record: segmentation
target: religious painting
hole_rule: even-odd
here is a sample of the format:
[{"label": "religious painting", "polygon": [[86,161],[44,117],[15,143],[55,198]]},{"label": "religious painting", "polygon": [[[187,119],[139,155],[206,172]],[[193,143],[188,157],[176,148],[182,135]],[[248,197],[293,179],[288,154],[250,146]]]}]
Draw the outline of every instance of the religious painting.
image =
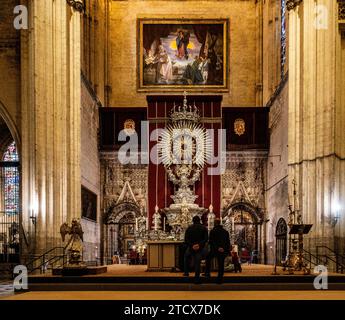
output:
[{"label": "religious painting", "polygon": [[146,19],[138,19],[138,91],[217,91],[222,92],[228,91],[228,30],[229,24],[227,19],[219,19],[215,20],[207,19],[198,20],[180,19]]},{"label": "religious painting", "polygon": [[81,192],[81,197],[82,217],[85,218],[95,221],[97,221],[97,195],[92,192],[84,187],[82,185]]}]

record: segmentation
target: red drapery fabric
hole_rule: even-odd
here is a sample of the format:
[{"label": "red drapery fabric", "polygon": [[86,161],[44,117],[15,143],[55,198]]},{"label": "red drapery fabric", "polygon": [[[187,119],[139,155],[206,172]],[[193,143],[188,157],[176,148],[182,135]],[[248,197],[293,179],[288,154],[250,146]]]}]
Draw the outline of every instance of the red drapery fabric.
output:
[{"label": "red drapery fabric", "polygon": [[[170,196],[174,194],[173,185],[168,179],[163,165],[157,165],[150,160],[149,166],[148,181],[148,215],[151,229],[152,223],[152,217],[156,203],[160,209],[168,207],[173,201]],[[221,129],[221,104],[222,96],[187,96],[188,104],[195,104],[199,109],[202,119],[203,126],[208,129],[215,129],[214,150],[214,155],[218,157],[218,129]],[[211,165],[208,164],[204,169],[200,180],[195,185],[195,192],[198,196],[196,203],[201,207],[208,208],[212,203],[216,217],[220,217],[221,197],[221,180],[220,175],[208,175],[207,170]],[[183,96],[147,96],[148,108],[149,131],[150,135],[156,129],[165,127],[171,109],[174,103],[182,105]],[[155,141],[149,141],[150,155],[157,144],[157,137],[152,137]],[[215,163],[212,167],[217,167],[219,163]]]}]

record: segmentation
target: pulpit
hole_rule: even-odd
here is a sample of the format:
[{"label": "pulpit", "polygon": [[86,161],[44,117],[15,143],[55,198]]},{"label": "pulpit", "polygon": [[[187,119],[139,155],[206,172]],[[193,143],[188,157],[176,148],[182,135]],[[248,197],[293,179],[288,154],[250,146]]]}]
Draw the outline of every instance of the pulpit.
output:
[{"label": "pulpit", "polygon": [[174,271],[179,268],[179,261],[180,249],[182,241],[157,240],[158,241],[147,241],[147,264],[148,268],[147,271]]}]

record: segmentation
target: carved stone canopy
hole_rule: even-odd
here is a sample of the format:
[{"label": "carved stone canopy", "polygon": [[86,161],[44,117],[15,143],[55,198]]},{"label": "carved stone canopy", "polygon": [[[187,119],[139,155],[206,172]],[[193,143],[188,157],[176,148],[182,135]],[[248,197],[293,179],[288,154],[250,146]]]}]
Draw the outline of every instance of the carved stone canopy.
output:
[{"label": "carved stone canopy", "polygon": [[115,204],[113,207],[109,208],[107,213],[105,217],[105,224],[115,224],[119,223],[122,218],[126,215],[130,213],[132,214],[134,218],[140,216],[141,214],[140,207],[137,205],[133,203],[129,202],[124,202],[119,204]]},{"label": "carved stone canopy", "polygon": [[302,2],[304,0],[287,0],[286,2],[286,6],[288,10],[292,10]]},{"label": "carved stone canopy", "polygon": [[244,202],[240,201],[242,202],[237,202],[233,203],[224,210],[222,214],[222,218],[224,218],[231,215],[234,209],[239,209],[244,210],[250,213],[253,217],[257,224],[262,224],[264,219],[264,213],[262,209],[253,207],[251,204]]},{"label": "carved stone canopy", "polygon": [[77,11],[81,13],[84,11],[84,5],[83,0],[67,0],[67,4],[74,8]]}]

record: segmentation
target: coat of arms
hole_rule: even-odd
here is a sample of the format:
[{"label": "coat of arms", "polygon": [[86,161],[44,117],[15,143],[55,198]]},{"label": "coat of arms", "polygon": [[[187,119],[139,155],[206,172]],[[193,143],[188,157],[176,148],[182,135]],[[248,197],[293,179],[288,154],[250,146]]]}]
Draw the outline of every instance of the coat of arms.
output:
[{"label": "coat of arms", "polygon": [[234,121],[234,130],[235,134],[237,134],[239,136],[243,135],[245,132],[245,121],[243,119],[239,118]]}]

